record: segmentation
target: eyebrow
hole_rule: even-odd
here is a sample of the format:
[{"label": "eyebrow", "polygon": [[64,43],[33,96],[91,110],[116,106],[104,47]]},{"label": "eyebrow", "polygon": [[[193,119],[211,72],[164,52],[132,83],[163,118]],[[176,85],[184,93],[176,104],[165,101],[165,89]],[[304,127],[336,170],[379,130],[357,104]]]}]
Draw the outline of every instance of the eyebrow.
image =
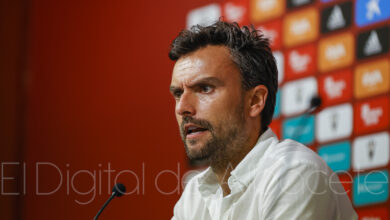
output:
[{"label": "eyebrow", "polygon": [[[190,83],[189,88],[192,88],[202,84],[213,84],[215,86],[223,86],[224,84],[224,82],[219,79],[215,77],[205,77]],[[173,92],[181,88],[176,86],[171,85],[170,87],[170,91]]]},{"label": "eyebrow", "polygon": [[204,77],[206,78],[202,78],[198,80],[196,80],[189,85],[190,88],[194,87],[200,84],[212,84],[216,86],[220,86],[224,85],[224,82],[219,79],[215,77]]}]

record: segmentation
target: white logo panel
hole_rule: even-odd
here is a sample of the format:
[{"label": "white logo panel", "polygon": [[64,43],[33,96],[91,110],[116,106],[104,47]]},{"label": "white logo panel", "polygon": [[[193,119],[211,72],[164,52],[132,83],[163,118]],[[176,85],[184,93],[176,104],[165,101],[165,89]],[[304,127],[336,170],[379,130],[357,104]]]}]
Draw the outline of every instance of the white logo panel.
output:
[{"label": "white logo panel", "polygon": [[293,81],[286,83],[282,89],[282,104],[281,109],[282,113],[286,116],[290,116],[296,114],[302,113],[310,107],[310,102],[313,96],[317,95],[317,88],[318,88],[316,79],[314,77],[305,78],[300,80]]},{"label": "white logo panel", "polygon": [[316,137],[319,142],[325,142],[338,139],[347,137],[351,135],[353,126],[353,110],[351,104],[343,104],[333,107],[327,108],[317,114],[316,119]]},{"label": "white logo panel", "polygon": [[241,6],[238,6],[232,3],[229,2],[225,4],[224,11],[227,19],[230,21],[234,21],[239,22],[243,20],[246,12],[246,8]]},{"label": "white logo panel", "polygon": [[353,143],[352,154],[353,155],[352,162],[352,166],[354,170],[359,171],[366,169],[376,168],[377,167],[386,166],[389,162],[389,133],[385,132],[359,137],[355,139]]},{"label": "white logo panel", "polygon": [[197,25],[198,24],[203,26],[211,24],[217,21],[221,15],[221,9],[220,5],[216,4],[211,4],[206,6],[192,10],[188,13],[187,18],[187,29],[191,28],[193,25]]},{"label": "white logo panel", "polygon": [[279,51],[275,51],[274,53],[273,51],[273,55],[275,59],[278,71],[278,84],[279,84],[283,81],[284,77],[284,58],[283,53]]}]

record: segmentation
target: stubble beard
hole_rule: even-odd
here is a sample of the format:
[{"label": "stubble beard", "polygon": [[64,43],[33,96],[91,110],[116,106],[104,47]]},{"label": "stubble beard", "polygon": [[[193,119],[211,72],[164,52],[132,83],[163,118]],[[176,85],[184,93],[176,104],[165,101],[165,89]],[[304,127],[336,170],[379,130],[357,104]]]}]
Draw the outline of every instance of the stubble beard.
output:
[{"label": "stubble beard", "polygon": [[188,118],[183,118],[182,128],[183,128],[185,123],[190,122],[201,126],[208,129],[212,137],[196,152],[189,149],[188,145],[196,144],[198,140],[189,140],[188,144],[182,129],[182,139],[184,143],[186,152],[188,157],[193,160],[202,160],[207,161],[208,165],[216,172],[225,170],[229,166],[231,166],[232,161],[236,158],[242,157],[243,151],[242,145],[247,141],[248,137],[245,136],[244,131],[245,118],[244,111],[244,106],[242,102],[233,114],[229,117],[223,120],[217,125],[211,125],[211,123],[205,120],[192,119],[189,115]]}]

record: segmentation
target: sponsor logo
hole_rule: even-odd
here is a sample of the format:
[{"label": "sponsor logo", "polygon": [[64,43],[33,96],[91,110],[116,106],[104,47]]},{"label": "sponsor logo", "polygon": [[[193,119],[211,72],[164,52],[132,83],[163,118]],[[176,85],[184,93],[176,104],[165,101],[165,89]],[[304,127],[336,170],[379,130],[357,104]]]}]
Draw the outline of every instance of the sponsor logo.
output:
[{"label": "sponsor logo", "polygon": [[284,77],[284,57],[282,52],[278,51],[277,51],[273,53],[274,58],[275,58],[278,71],[278,82],[279,84],[283,81]]},{"label": "sponsor logo", "polygon": [[350,143],[346,141],[347,142],[342,142],[330,145],[328,145],[320,147],[318,152],[319,154],[334,172],[347,171],[350,169]]},{"label": "sponsor logo", "polygon": [[262,1],[257,1],[257,5],[256,5],[259,9],[260,10],[265,11],[269,11],[275,8],[277,3],[276,1],[268,0],[260,0]]},{"label": "sponsor logo", "polygon": [[361,59],[363,58],[372,56],[380,54],[387,53],[389,50],[389,26],[385,26],[377,29],[367,31],[362,33],[358,35],[357,40],[357,45],[364,45],[362,46],[357,46],[357,58]]},{"label": "sponsor logo", "polygon": [[366,103],[361,106],[361,118],[362,118],[365,125],[368,126],[374,125],[378,124],[379,120],[379,119],[383,114],[383,110],[381,107],[371,108],[370,108],[369,104]]},{"label": "sponsor logo", "polygon": [[250,0],[251,18],[252,22],[260,22],[274,18],[281,16],[284,13],[285,9],[285,1],[283,0]]},{"label": "sponsor logo", "polygon": [[367,169],[375,168],[385,166],[389,163],[389,153],[390,155],[389,146],[389,133],[385,132],[359,137],[354,140],[353,145],[353,149],[352,156],[353,154],[352,166],[355,171],[361,171]]},{"label": "sponsor logo", "polygon": [[317,140],[321,143],[348,137],[352,134],[352,127],[353,122],[352,120],[353,116],[352,107],[349,103],[340,105],[328,108],[325,109],[316,115],[316,136]]},{"label": "sponsor logo", "polygon": [[350,26],[352,21],[352,2],[347,2],[336,5],[323,9],[321,13],[321,32],[324,33],[345,28]]},{"label": "sponsor logo", "polygon": [[317,81],[313,76],[308,78],[301,79],[299,80],[291,81],[285,84],[282,89],[281,101],[281,107],[282,114],[286,116],[290,116],[301,113],[308,109],[310,106],[310,102],[311,98],[317,94]]},{"label": "sponsor logo", "polygon": [[298,35],[303,32],[308,32],[310,29],[310,23],[308,19],[304,18],[297,20],[291,25],[289,30],[295,35]]},{"label": "sponsor logo", "polygon": [[304,144],[309,144],[313,142],[314,140],[314,116],[303,115],[295,118],[288,119],[283,122],[282,133],[283,139],[292,139]]},{"label": "sponsor logo", "polygon": [[288,8],[292,8],[301,6],[309,4],[314,2],[314,0],[287,0],[287,6]]},{"label": "sponsor logo", "polygon": [[381,45],[376,31],[372,31],[369,36],[368,40],[367,41],[363,48],[363,53],[366,55],[370,55],[378,53],[383,50]]},{"label": "sponsor logo", "polygon": [[307,68],[307,67],[311,60],[311,58],[309,55],[305,54],[300,54],[295,50],[293,50],[290,55],[289,57],[289,61],[291,64],[292,69],[296,72],[304,72]]},{"label": "sponsor logo", "polygon": [[389,125],[389,114],[390,98],[386,96],[387,97],[383,97],[361,102],[355,104],[354,108],[355,112],[354,119],[356,125],[354,128],[355,133],[358,134],[385,128]]},{"label": "sponsor logo", "polygon": [[189,28],[193,26],[198,24],[201,25],[208,25],[213,23],[217,21],[221,15],[221,8],[219,4],[211,4],[206,6],[192,10],[188,13],[187,18],[187,28]]},{"label": "sponsor logo", "polygon": [[387,170],[380,170],[364,174],[360,174],[355,177],[353,183],[353,202],[355,206],[360,206],[379,203],[384,202],[388,199],[389,193],[388,194],[389,184],[389,178]]},{"label": "sponsor logo", "polygon": [[366,4],[366,18],[370,20],[371,20],[375,17],[373,16],[380,16],[381,14],[381,10],[379,6],[379,1],[381,0],[369,0]]},{"label": "sponsor logo", "polygon": [[358,26],[365,26],[374,23],[382,21],[387,19],[390,18],[390,10],[388,10],[390,7],[390,1],[386,0],[357,0],[356,3],[355,15],[356,17],[356,22]]},{"label": "sponsor logo", "polygon": [[337,4],[333,9],[329,17],[329,19],[327,23],[326,22],[326,27],[331,30],[338,29],[344,27],[346,24],[346,22],[342,13],[341,9]]},{"label": "sponsor logo", "polygon": [[245,24],[247,23],[249,19],[247,10],[248,8],[247,1],[239,1],[235,0],[237,1],[230,1],[223,4],[223,16],[226,21],[231,22],[236,22],[240,24]]},{"label": "sponsor logo", "polygon": [[306,9],[292,13],[286,15],[283,25],[283,41],[286,46],[289,47],[308,42],[312,41],[316,39],[318,35],[318,14],[317,10],[313,8],[308,8],[310,9]]},{"label": "sponsor logo", "polygon": [[345,34],[334,36],[328,38],[322,39],[319,43],[319,67],[320,71],[324,72],[335,69],[347,66],[352,64],[353,60],[354,48],[354,40],[353,35],[349,33],[345,33]]},{"label": "sponsor logo", "polygon": [[373,62],[362,64],[357,66],[355,71],[354,92],[356,97],[359,98],[369,97],[370,96],[383,93],[388,92],[390,88],[390,63],[387,59],[378,60]]},{"label": "sponsor logo", "polygon": [[328,75],[320,76],[319,80],[319,84],[320,95],[325,106],[328,105],[347,101],[351,99],[352,95],[352,77],[353,77],[352,73],[349,69],[347,70],[339,71]]},{"label": "sponsor logo", "polygon": [[271,45],[270,45],[272,50],[276,50],[281,48],[282,44],[281,33],[282,28],[282,24],[281,20],[274,20],[276,21],[269,22],[267,23],[257,27],[257,29],[262,30],[263,34],[269,39],[270,39]]},{"label": "sponsor logo", "polygon": [[371,72],[365,72],[363,73],[362,82],[363,86],[367,86],[366,87],[370,86],[374,86],[383,82],[383,78],[380,70],[376,69]]},{"label": "sponsor logo", "polygon": [[331,61],[333,60],[337,60],[341,58],[346,56],[346,49],[344,44],[342,43],[338,43],[336,44],[330,45],[326,48],[325,53],[325,55],[326,59]]},{"label": "sponsor logo", "polygon": [[286,79],[291,79],[298,76],[307,76],[314,73],[316,70],[316,46],[313,44],[308,44],[310,45],[305,45],[304,47],[292,49],[292,50],[287,51],[286,56]]},{"label": "sponsor logo", "polygon": [[325,91],[330,98],[337,98],[342,96],[342,91],[346,88],[346,84],[345,81],[339,80],[341,81],[336,81],[331,77],[327,77],[324,82]]}]

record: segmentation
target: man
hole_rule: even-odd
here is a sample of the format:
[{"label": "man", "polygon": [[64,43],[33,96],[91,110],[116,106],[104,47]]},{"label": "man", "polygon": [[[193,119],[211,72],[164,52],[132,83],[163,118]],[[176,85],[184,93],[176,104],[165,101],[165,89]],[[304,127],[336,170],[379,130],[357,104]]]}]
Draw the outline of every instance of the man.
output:
[{"label": "man", "polygon": [[267,40],[255,29],[219,21],[208,27],[196,26],[189,30],[182,31],[172,44],[169,57],[176,62],[173,70],[170,90],[176,101],[175,113],[187,154],[192,159],[206,159],[211,167],[190,180],[175,207],[173,220],[241,219],[311,219],[320,220],[324,219],[341,220],[358,219],[345,192],[337,177],[319,156],[306,147],[292,140],[279,141],[275,135],[268,127],[272,119],[275,103],[275,95],[277,91],[277,68]]}]

